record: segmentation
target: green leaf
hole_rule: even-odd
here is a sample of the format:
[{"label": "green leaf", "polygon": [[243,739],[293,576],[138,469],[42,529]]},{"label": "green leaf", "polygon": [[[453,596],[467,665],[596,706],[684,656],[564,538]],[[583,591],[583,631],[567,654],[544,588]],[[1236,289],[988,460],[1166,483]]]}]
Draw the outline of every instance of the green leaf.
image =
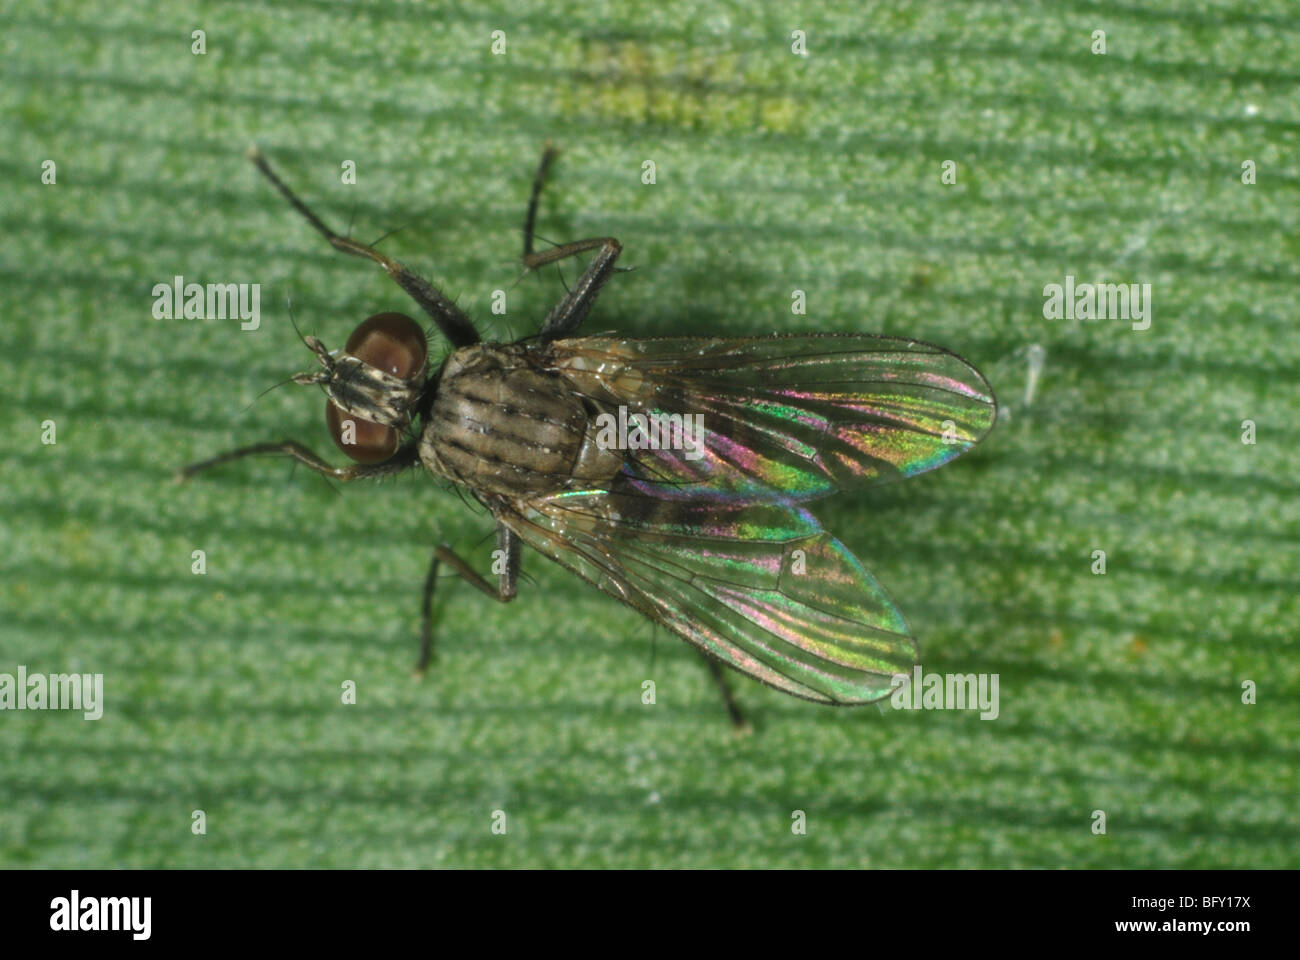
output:
[{"label": "green leaf", "polygon": [[[0,866],[514,866],[1299,867],[1300,497],[1298,283],[1300,21],[1289,3],[1081,5],[834,3],[795,13],[702,3],[418,5],[63,3],[3,7],[0,389],[0,673],[103,673],[103,719],[66,711],[0,711]],[[290,436],[332,456],[319,396],[295,386],[259,393],[313,363],[288,320],[336,347],[364,316],[411,305],[374,265],[335,255],[243,159],[254,141],[328,222],[382,246],[455,296],[494,339],[528,335],[564,289],[554,269],[519,282],[520,227],[533,168],[546,138],[561,147],[537,229],[551,241],[615,235],[633,272],[613,278],[585,327],[637,335],[846,331],[914,336],[958,350],[988,374],[1010,416],[977,452],[929,476],[817,504],[815,513],[884,583],[920,638],[926,671],[999,675],[998,719],[967,711],[832,710],[733,679],[756,734],[736,739],[707,673],[689,648],[532,553],[519,599],[500,607],[453,579],[439,581],[438,664],[422,682],[412,680],[421,587],[432,546],[445,541],[489,569],[491,521],[425,474],[339,489],[277,460],[246,461],[174,486],[175,468],[237,445]],[[154,319],[152,287],[179,275],[195,283],[260,283],[261,321]],[[1075,281],[1151,284],[1152,321],[1044,319],[1044,285]],[[1045,357],[1030,399],[1028,352],[1036,343]],[[792,30],[805,31],[808,56],[792,54]],[[489,310],[496,289],[508,292],[505,317]],[[791,314],[793,290],[807,294],[807,315]]]}]

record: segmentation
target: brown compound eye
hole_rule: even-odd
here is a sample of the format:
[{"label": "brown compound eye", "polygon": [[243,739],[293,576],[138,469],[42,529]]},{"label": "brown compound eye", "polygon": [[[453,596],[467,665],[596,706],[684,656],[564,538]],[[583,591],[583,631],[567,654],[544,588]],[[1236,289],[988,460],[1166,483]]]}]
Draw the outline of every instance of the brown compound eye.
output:
[{"label": "brown compound eye", "polygon": [[397,430],[390,426],[369,421],[343,411],[331,400],[327,400],[326,407],[327,425],[331,436],[340,450],[353,460],[360,463],[378,463],[388,460],[396,451],[400,438]]},{"label": "brown compound eye", "polygon": [[423,331],[414,320],[403,314],[390,312],[371,316],[356,327],[346,342],[345,352],[380,370],[403,379],[412,379],[423,372],[427,356],[427,342]]},{"label": "brown compound eye", "polygon": [[[370,366],[401,379],[410,380],[423,375],[427,354],[427,342],[423,331],[414,320],[404,314],[389,312],[372,315],[356,327],[345,344],[344,351]],[[362,463],[378,463],[389,459],[396,451],[400,438],[398,431],[390,426],[366,420],[344,411],[332,401],[327,401],[326,416],[328,429],[337,446],[352,460]]]}]

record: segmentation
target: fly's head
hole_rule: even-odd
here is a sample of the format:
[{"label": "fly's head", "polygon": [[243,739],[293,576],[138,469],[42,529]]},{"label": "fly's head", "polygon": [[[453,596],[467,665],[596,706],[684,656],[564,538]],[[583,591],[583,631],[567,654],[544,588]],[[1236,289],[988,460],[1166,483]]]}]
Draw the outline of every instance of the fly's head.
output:
[{"label": "fly's head", "polygon": [[316,355],[323,369],[294,375],[294,383],[322,385],[327,395],[326,418],[330,433],[339,449],[359,463],[378,463],[391,458],[415,415],[426,381],[427,342],[423,331],[411,318],[399,313],[381,313],[368,318],[355,328],[341,351],[329,352],[318,338],[309,336],[303,340]]}]

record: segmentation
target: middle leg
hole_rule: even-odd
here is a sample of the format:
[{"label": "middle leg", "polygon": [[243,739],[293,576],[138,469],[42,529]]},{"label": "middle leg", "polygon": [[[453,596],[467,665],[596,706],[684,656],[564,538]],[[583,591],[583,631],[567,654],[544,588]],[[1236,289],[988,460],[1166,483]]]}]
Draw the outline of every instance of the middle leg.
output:
[{"label": "middle leg", "polygon": [[597,253],[569,292],[552,310],[543,323],[540,333],[540,342],[546,343],[569,336],[575,332],[585,318],[599,294],[600,289],[615,270],[615,263],[623,248],[618,240],[611,237],[600,237],[568,243],[542,253],[529,254],[524,259],[525,266],[530,270],[588,250],[599,249]]},{"label": "middle leg", "polygon": [[567,243],[541,253],[534,252],[534,228],[539,199],[548,170],[558,151],[548,142],[534,177],[524,224],[524,240],[523,263],[527,270],[533,270],[589,250],[599,251],[574,286],[546,318],[540,332],[540,342],[545,343],[568,336],[576,331],[589,311],[603,285],[616,268],[615,264],[622,248],[618,240],[611,237],[601,237]]},{"label": "middle leg", "polygon": [[517,584],[521,563],[521,544],[517,536],[499,521],[496,529],[497,549],[503,555],[496,588],[446,545],[440,545],[435,549],[425,582],[422,602],[421,645],[420,655],[415,670],[417,676],[422,676],[433,656],[432,615],[432,603],[438,570],[442,563],[446,563],[461,577],[487,596],[505,604],[517,596]]}]

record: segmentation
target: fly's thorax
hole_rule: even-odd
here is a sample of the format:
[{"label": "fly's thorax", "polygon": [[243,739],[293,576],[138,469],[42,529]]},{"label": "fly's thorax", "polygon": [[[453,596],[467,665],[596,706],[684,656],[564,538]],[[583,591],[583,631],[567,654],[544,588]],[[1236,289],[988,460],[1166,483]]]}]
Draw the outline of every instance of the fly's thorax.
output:
[{"label": "fly's thorax", "polygon": [[602,338],[583,338],[575,340],[559,341],[554,346],[554,353],[559,359],[558,369],[562,369],[565,377],[582,394],[599,402],[640,406],[642,402],[652,404],[655,394],[655,385],[633,363],[641,358],[641,344],[637,341]]},{"label": "fly's thorax", "polygon": [[419,456],[431,471],[485,493],[518,498],[567,488],[576,477],[593,481],[599,473],[611,477],[622,464],[622,457],[590,448],[587,407],[562,378],[536,369],[525,345],[478,345],[457,349],[445,362],[420,440]]}]

